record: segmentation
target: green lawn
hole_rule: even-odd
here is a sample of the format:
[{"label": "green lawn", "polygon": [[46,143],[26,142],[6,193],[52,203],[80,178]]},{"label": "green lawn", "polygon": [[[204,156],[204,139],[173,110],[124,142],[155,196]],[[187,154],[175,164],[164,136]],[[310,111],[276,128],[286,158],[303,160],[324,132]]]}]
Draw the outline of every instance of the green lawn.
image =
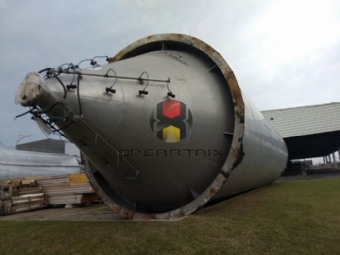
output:
[{"label": "green lawn", "polygon": [[188,217],[183,220],[175,222],[48,222],[0,222],[0,254],[8,255],[23,254],[151,254],[294,254],[340,254],[340,178],[335,179],[325,179],[279,183],[240,196],[218,205],[213,208]]}]

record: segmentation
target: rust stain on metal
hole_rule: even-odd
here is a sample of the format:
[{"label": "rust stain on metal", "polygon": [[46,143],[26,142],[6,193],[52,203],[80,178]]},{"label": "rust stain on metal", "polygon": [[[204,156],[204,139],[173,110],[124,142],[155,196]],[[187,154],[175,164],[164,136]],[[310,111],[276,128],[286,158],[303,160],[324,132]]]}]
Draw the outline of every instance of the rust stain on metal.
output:
[{"label": "rust stain on metal", "polygon": [[115,207],[115,211],[126,218],[130,219],[133,218],[133,213],[129,212],[125,210],[121,207],[117,207],[116,209]]},{"label": "rust stain on metal", "polygon": [[239,150],[240,151],[238,151],[236,159],[233,165],[232,169],[234,169],[242,162],[243,158],[245,155],[244,151],[243,150],[243,146],[242,142]]},{"label": "rust stain on metal", "polygon": [[225,179],[228,179],[230,175],[230,171],[224,171],[222,169],[220,173],[224,176]]},{"label": "rust stain on metal", "polygon": [[212,196],[216,194],[217,192],[217,190],[213,187],[211,188],[210,189],[210,193]]},{"label": "rust stain on metal", "polygon": [[139,219],[146,220],[150,220],[154,219],[154,216],[150,214],[141,214],[141,218]]}]

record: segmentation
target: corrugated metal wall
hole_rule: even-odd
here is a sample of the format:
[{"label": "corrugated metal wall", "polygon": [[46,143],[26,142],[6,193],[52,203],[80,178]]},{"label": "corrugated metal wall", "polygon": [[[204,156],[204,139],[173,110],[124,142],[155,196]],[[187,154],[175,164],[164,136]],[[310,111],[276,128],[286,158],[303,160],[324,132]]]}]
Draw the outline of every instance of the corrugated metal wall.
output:
[{"label": "corrugated metal wall", "polygon": [[65,141],[65,154],[70,155],[75,155],[80,157],[80,152],[78,148],[72,143],[67,141]]},{"label": "corrugated metal wall", "polygon": [[16,147],[17,150],[32,151],[44,152],[51,153],[60,153],[65,154],[65,142],[61,140],[47,139],[43,139],[45,140],[41,140],[27,143],[19,144]]},{"label": "corrugated metal wall", "polygon": [[331,103],[329,104],[317,105],[273,110],[265,111],[261,111],[264,117],[274,128],[283,138],[323,133],[335,131],[340,131],[340,103]]}]

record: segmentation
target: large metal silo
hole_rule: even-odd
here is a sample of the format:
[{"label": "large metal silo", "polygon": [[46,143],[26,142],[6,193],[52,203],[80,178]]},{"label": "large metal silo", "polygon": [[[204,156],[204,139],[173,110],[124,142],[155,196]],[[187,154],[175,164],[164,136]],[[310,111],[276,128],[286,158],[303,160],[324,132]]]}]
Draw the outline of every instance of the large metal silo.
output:
[{"label": "large metal silo", "polygon": [[91,59],[94,68],[81,69],[82,63],[56,68],[47,68],[39,73],[29,73],[19,87],[17,101],[24,106],[34,107],[30,110],[34,116],[49,125],[54,125],[55,131],[63,132],[69,139],[77,145],[84,155],[87,172],[93,186],[104,201],[113,209],[128,218],[135,219],[176,219],[195,211],[211,201],[219,201],[233,195],[272,183],[282,174],[287,162],[287,151],[284,141],[275,131],[251,102],[241,91],[233,72],[219,53],[201,40],[187,35],[179,34],[160,34],[146,37],[128,46],[108,61],[106,65],[99,66]]}]

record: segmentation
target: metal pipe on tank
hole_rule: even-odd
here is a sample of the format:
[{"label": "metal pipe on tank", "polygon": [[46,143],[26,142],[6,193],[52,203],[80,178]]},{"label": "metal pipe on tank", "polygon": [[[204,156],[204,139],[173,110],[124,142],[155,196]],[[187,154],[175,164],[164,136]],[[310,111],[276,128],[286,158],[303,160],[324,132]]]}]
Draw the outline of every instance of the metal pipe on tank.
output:
[{"label": "metal pipe on tank", "polygon": [[[18,93],[20,103],[24,106],[35,104],[50,117],[54,119],[55,124],[83,153],[88,177],[101,198],[114,210],[127,218],[149,220],[171,220],[180,218],[193,212],[211,202],[219,201],[239,193],[270,184],[280,177],[286,166],[288,155],[284,141],[240,89],[234,73],[220,54],[213,48],[197,38],[181,34],[159,34],[146,37],[131,44],[110,59],[108,64],[84,70],[76,69],[66,72],[61,71],[42,80],[38,73],[30,73],[19,87]],[[69,84],[69,90],[65,98],[63,87],[59,85]],[[65,119],[65,112],[69,113]]]}]

